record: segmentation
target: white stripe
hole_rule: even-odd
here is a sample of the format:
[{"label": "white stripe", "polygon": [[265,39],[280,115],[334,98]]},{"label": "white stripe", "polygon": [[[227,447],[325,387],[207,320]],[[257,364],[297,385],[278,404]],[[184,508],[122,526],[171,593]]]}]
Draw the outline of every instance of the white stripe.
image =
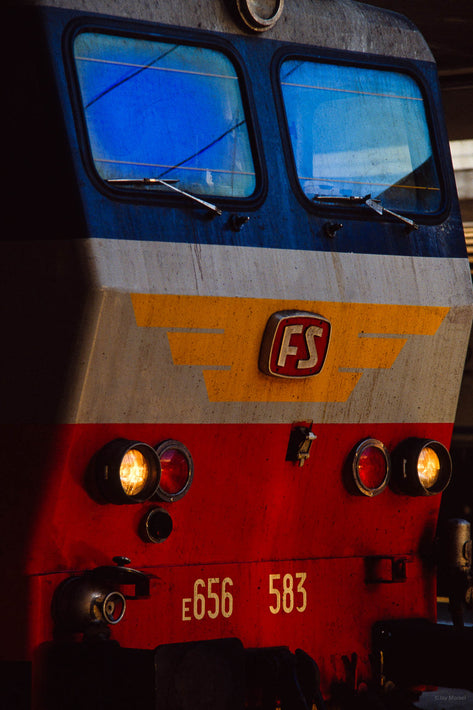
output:
[{"label": "white stripe", "polygon": [[125,292],[291,299],[371,303],[390,303],[402,305],[458,306],[471,304],[471,280],[468,263],[465,259],[455,259],[320,252],[260,248],[94,239],[87,243],[97,267],[98,286]]}]

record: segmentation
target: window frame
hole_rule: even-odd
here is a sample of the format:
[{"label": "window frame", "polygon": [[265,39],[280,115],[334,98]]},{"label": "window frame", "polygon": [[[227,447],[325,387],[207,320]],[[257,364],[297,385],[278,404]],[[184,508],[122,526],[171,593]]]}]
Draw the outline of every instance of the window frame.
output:
[{"label": "window frame", "polygon": [[309,47],[293,46],[279,49],[274,55],[271,70],[273,91],[280,128],[283,148],[289,180],[298,200],[307,212],[326,217],[341,216],[366,221],[368,213],[370,221],[393,222],[394,218],[386,214],[379,216],[370,210],[366,213],[362,207],[345,204],[322,203],[311,200],[302,189],[298,175],[280,78],[281,67],[284,61],[291,59],[363,69],[371,69],[404,74],[414,80],[420,89],[426,116],[426,122],[432,149],[432,155],[438,179],[440,191],[440,200],[438,209],[433,212],[416,212],[398,209],[399,213],[414,220],[420,224],[437,224],[443,221],[451,208],[451,194],[447,186],[446,176],[447,172],[444,167],[446,158],[442,151],[443,142],[440,135],[440,128],[435,116],[433,95],[429,84],[419,69],[418,64],[427,64],[408,59]]},{"label": "window frame", "polygon": [[81,92],[74,53],[74,43],[77,36],[83,33],[95,33],[154,41],[213,50],[221,53],[231,62],[236,72],[244,114],[246,119],[250,148],[255,170],[255,190],[249,197],[235,197],[196,193],[196,197],[207,200],[223,209],[234,210],[243,210],[254,209],[263,203],[268,191],[268,181],[266,163],[264,159],[263,144],[250,82],[246,67],[236,48],[221,35],[195,30],[189,30],[134,21],[87,17],[71,22],[64,35],[63,54],[81,157],[89,178],[97,190],[108,197],[120,202],[177,207],[192,207],[192,202],[175,193],[154,191],[113,185],[102,178],[95,167]]}]

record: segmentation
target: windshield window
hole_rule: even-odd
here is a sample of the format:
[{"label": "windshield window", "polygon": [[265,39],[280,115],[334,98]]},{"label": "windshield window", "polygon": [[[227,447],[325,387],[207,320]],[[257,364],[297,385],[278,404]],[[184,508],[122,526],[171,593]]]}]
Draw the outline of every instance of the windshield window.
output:
[{"label": "windshield window", "polygon": [[74,40],[74,56],[91,150],[96,170],[102,179],[121,185],[150,190],[167,190],[161,183],[138,182],[146,178],[166,181],[192,193],[243,198],[251,196],[256,186],[255,172],[248,131],[237,74],[231,61],[223,53],[211,49],[84,31]]},{"label": "windshield window", "polygon": [[410,76],[401,73],[295,59],[283,61],[280,73],[283,98],[297,173],[302,190],[310,200],[317,196],[345,197],[370,195],[380,200],[385,207],[400,210],[427,213],[439,211],[441,198],[438,176],[434,162],[423,100],[419,86]]}]

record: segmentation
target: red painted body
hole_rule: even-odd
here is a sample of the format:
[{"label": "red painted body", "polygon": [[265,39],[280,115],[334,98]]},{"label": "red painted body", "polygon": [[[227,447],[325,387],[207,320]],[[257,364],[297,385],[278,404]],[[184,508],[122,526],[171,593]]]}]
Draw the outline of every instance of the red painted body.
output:
[{"label": "red painted body", "polygon": [[[110,562],[115,555],[127,555],[134,567],[152,575],[150,599],[130,601],[124,620],[113,629],[112,636],[124,647],[153,648],[159,644],[211,638],[239,637],[246,647],[283,645],[304,648],[320,665],[327,692],[329,682],[343,678],[342,655],[359,654],[359,678],[370,677],[368,658],[372,623],[381,618],[435,617],[435,570],[421,553],[433,541],[440,497],[413,498],[386,490],[374,499],[348,494],[341,474],[352,447],[363,438],[377,437],[391,450],[407,436],[433,437],[448,445],[450,425],[379,425],[313,426],[317,437],[304,467],[285,461],[290,425],[177,425],[68,425],[40,434],[44,443],[52,434],[55,449],[36,472],[40,491],[29,497],[30,481],[16,492],[30,501],[30,529],[24,553],[25,583],[36,605],[20,630],[17,617],[6,620],[15,639],[27,638],[26,657],[52,638],[51,601],[56,586],[67,576]],[[144,545],[137,534],[141,519],[154,502],[130,505],[98,505],[87,492],[84,477],[94,453],[117,436],[155,444],[166,438],[178,438],[187,445],[195,461],[195,475],[189,494],[173,504],[158,504],[170,511],[175,526],[169,539],[158,545]],[[366,583],[366,558],[375,556],[407,558],[407,581],[396,583]],[[390,575],[385,561],[383,574]]]}]

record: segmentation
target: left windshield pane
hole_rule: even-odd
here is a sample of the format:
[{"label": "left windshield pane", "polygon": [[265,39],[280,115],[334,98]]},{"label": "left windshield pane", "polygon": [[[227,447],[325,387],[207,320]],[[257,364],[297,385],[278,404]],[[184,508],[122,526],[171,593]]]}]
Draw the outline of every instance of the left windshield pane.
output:
[{"label": "left windshield pane", "polygon": [[154,179],[162,180],[192,193],[226,197],[248,198],[255,192],[256,177],[247,124],[237,74],[232,63],[226,55],[212,49],[84,31],[74,39],[74,56],[84,113],[94,165],[101,178],[114,184],[146,190],[167,190],[162,184],[149,182]]}]

